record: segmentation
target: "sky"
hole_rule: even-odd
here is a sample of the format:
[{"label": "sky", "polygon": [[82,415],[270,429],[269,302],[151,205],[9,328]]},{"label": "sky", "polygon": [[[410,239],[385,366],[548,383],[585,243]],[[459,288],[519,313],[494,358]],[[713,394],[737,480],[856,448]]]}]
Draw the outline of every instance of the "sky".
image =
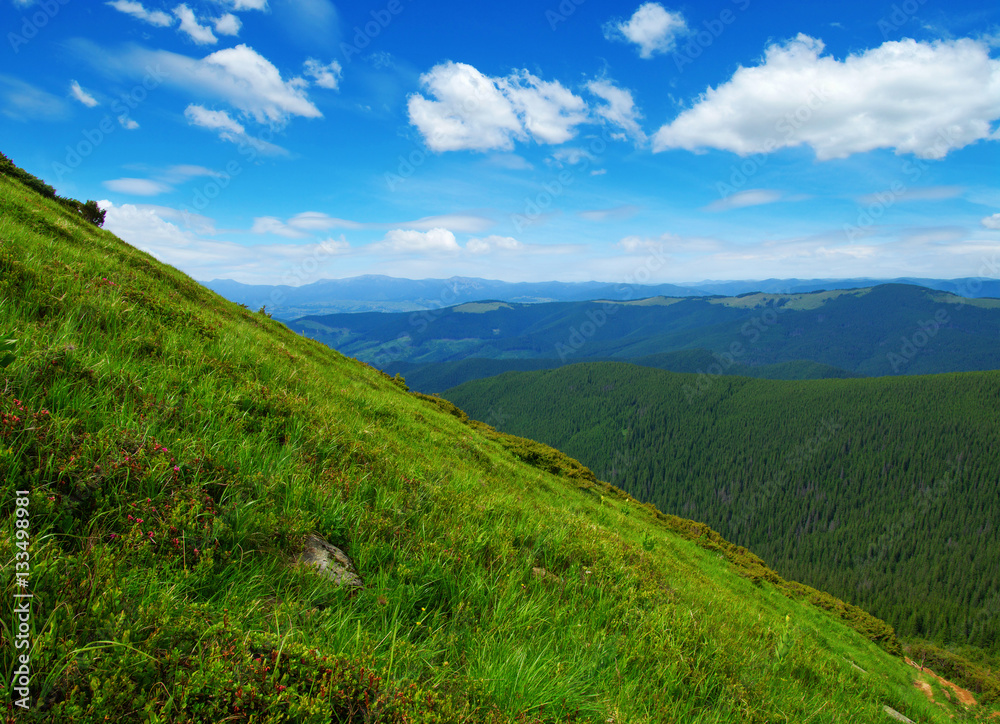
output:
[{"label": "sky", "polygon": [[188,0],[0,0],[0,151],[69,197],[98,200],[107,211],[106,229],[199,280],[232,279],[246,283],[295,285],[372,273],[417,279],[467,276],[512,281],[698,282],[706,280],[866,277],[1000,277],[1000,5],[982,0],[873,0],[826,3],[749,0],[704,0],[694,3],[581,0],[512,0],[496,3],[413,0]]}]

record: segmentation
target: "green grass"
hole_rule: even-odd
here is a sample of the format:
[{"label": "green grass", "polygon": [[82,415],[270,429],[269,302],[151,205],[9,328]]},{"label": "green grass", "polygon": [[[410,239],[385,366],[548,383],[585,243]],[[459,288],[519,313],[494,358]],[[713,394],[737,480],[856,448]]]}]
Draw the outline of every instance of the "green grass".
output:
[{"label": "green grass", "polygon": [[[985,717],[933,706],[913,685],[913,670],[827,613],[787,593],[780,579],[749,575],[734,553],[704,530],[694,541],[673,530],[678,524],[592,477],[585,468],[546,447],[495,433],[442,402],[407,393],[401,383],[222,298],[9,178],[0,177],[0,337],[17,339],[0,396],[0,559],[3,563],[0,621],[0,683],[9,716],[15,721],[282,722],[887,722],[884,704],[926,723]],[[13,707],[16,490],[30,489],[31,710]],[[304,538],[314,532],[351,554],[365,583],[364,590],[344,591],[295,563]]]}]

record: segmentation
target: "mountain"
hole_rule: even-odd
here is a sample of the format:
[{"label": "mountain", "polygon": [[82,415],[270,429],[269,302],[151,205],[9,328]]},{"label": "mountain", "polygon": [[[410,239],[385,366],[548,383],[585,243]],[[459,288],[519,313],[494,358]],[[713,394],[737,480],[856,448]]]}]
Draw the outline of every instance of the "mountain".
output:
[{"label": "mountain", "polygon": [[[0,403],[0,554],[5,588],[0,669],[9,720],[29,722],[425,722],[888,722],[890,709],[919,722],[986,721],[992,707],[965,708],[902,660],[891,628],[857,608],[778,576],[750,552],[727,542],[703,524],[670,516],[637,502],[554,449],[473,423],[448,402],[410,393],[395,379],[292,332],[268,316],[240,308],[17,181],[0,173],[0,328],[4,333]],[[935,703],[913,684],[937,687]]]},{"label": "mountain", "polygon": [[288,320],[303,316],[348,312],[405,312],[432,310],[485,299],[524,303],[610,299],[621,301],[658,296],[734,296],[755,292],[774,294],[797,294],[821,291],[867,288],[887,283],[909,284],[947,292],[967,298],[1000,297],[1000,280],[996,279],[998,269],[985,261],[982,270],[986,276],[944,280],[917,278],[879,279],[821,279],[817,280],[777,279],[716,282],[710,281],[683,285],[665,284],[649,285],[596,282],[557,282],[515,283],[466,277],[414,280],[372,275],[340,279],[325,279],[299,286],[283,285],[249,285],[226,279],[217,279],[202,283],[227,299],[257,310],[264,305],[275,318]]},{"label": "mountain", "polygon": [[698,291],[670,284],[644,285],[591,282],[567,283],[563,282],[515,283],[464,277],[441,279],[410,280],[379,275],[366,275],[344,279],[326,279],[300,286],[276,285],[248,285],[229,280],[214,280],[203,284],[225,298],[256,310],[264,305],[278,319],[293,319],[300,316],[344,312],[404,312],[432,310],[485,299],[500,299],[511,302],[530,303],[553,301],[579,301],[603,298],[625,300],[643,296],[670,295],[699,295]]},{"label": "mountain", "polygon": [[[461,360],[417,365],[404,362],[387,364],[385,371],[391,375],[401,374],[410,388],[426,393],[436,394],[472,380],[495,376],[510,371],[529,371],[558,368],[567,363],[556,359],[504,359],[470,358]],[[824,364],[801,360],[753,367],[737,361],[718,372],[725,375],[736,375],[768,379],[815,379],[856,377],[852,373]],[[718,361],[711,351],[695,349],[651,355],[630,360],[634,364],[679,372],[695,373],[699,370],[714,369]]]},{"label": "mountain", "polygon": [[1000,281],[997,277],[1000,270],[995,261],[984,260],[981,269],[983,276],[958,278],[949,280],[909,277],[890,279],[856,278],[852,279],[778,279],[735,281],[706,281],[686,286],[697,289],[704,294],[730,296],[756,292],[792,294],[832,290],[845,290],[867,288],[884,284],[901,284],[914,285],[950,293],[968,298],[1000,297]]},{"label": "mountain", "polygon": [[[711,376],[730,373],[757,375],[748,368],[765,368],[759,376],[816,376],[919,374],[1000,368],[1000,299],[969,299],[916,286],[892,284],[863,289],[793,294],[751,294],[734,297],[655,297],[643,300],[525,304],[496,301],[464,304],[443,309],[402,314],[363,313],[309,316],[288,322],[290,328],[383,369],[400,370],[480,358],[498,360],[549,360],[542,367],[587,360],[657,360],[659,355],[684,352],[693,356],[688,360],[659,358],[662,364]],[[689,363],[696,358],[702,361],[693,369]],[[815,363],[810,371],[802,365]]]},{"label": "mountain", "polygon": [[676,374],[622,363],[582,363],[544,372],[510,373],[461,385],[443,395],[474,417],[492,422],[499,430],[536,439],[573,455],[607,481],[669,513],[705,521],[728,539],[751,548],[780,573],[831,592],[891,622],[903,635],[1000,651],[1000,546],[995,519],[1000,465],[1000,372],[836,380],[772,381]]}]

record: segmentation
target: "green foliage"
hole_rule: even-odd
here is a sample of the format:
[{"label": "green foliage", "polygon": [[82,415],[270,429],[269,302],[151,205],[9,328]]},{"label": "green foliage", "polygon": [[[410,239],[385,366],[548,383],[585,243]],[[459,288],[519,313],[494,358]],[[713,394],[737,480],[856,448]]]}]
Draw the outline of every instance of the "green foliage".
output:
[{"label": "green foliage", "polygon": [[462,385],[444,394],[475,418],[504,410],[503,431],[544,441],[590,466],[598,476],[666,512],[706,522],[729,540],[752,549],[784,577],[801,581],[853,603],[890,622],[902,636],[973,645],[995,651],[1000,645],[1000,619],[995,604],[1000,594],[1000,546],[996,542],[995,508],[1000,452],[995,433],[1000,427],[1000,373],[991,372],[919,377],[781,382],[717,377],[693,397],[702,379],[623,364],[587,363],[546,372],[514,373]]},{"label": "green foliage", "polygon": [[[10,177],[0,176],[0,327],[18,339],[18,357],[4,370],[0,398],[0,578],[9,606],[18,556],[15,491],[28,490],[31,615],[31,710],[13,709],[13,619],[9,607],[0,619],[0,690],[17,722],[483,722],[488,724],[819,721],[834,709],[842,722],[882,722],[884,703],[928,724],[951,722],[912,686],[913,671],[821,609],[782,591],[774,573],[699,524],[665,517],[639,504],[558,452],[469,421],[445,402],[405,393],[399,382],[293,333],[279,323],[232,304]],[[298,561],[306,538],[322,535],[352,557],[365,586],[345,591]],[[800,631],[780,673],[772,671],[775,631],[789,614]],[[874,673],[863,679],[844,662],[846,656]]]},{"label": "green foliage", "polygon": [[17,339],[0,339],[0,369],[5,368],[11,364],[16,358],[15,352]]}]

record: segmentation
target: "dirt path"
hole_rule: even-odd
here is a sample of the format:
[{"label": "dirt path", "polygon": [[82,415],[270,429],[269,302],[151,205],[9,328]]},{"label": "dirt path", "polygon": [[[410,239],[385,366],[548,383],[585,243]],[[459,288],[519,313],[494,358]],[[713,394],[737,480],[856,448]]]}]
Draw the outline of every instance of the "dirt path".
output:
[{"label": "dirt path", "polygon": [[[920,665],[906,657],[906,662],[923,673],[927,674],[938,680],[941,685],[952,689],[960,702],[966,706],[975,706],[977,703],[972,693],[941,677],[936,674],[931,670],[925,667],[921,669]],[[934,701],[932,690],[929,684],[925,682],[916,681],[915,685],[926,693],[930,700]]]}]

